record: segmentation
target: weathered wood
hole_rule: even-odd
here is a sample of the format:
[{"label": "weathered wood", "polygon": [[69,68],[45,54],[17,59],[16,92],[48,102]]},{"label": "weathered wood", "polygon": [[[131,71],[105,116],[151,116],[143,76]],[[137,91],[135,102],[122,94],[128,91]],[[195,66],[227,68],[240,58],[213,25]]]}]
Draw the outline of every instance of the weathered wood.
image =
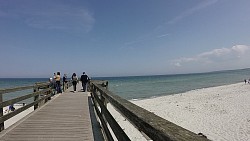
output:
[{"label": "weathered wood", "polygon": [[4,130],[4,121],[12,117],[21,112],[22,112],[22,109],[26,110],[23,108],[21,108],[13,112],[8,115],[3,115],[3,107],[11,105],[15,103],[26,99],[31,97],[32,95],[36,96],[46,91],[42,91],[37,93],[30,94],[16,98],[15,98],[11,100],[3,101],[3,97],[2,99],[3,94],[9,93],[12,92],[19,91],[23,90],[32,89],[32,88],[38,90],[36,89],[43,88],[48,88],[48,83],[46,82],[41,82],[43,83],[38,83],[34,86],[35,85],[24,86],[16,87],[12,88],[0,89],[0,121],[0,131]]},{"label": "weathered wood", "polygon": [[33,93],[22,96],[15,98],[14,98],[10,100],[5,101],[0,103],[0,108],[11,105],[23,100],[36,96],[40,94],[45,94],[50,91],[52,90],[49,88],[47,89]]},{"label": "weathered wood", "polygon": [[51,94],[50,94],[46,96],[45,96],[42,98],[29,104],[25,105],[25,106],[15,110],[15,111],[12,112],[0,117],[0,123],[4,122],[5,121],[18,114],[31,107],[35,105],[45,99],[51,96]]},{"label": "weathered wood", "polygon": [[[39,91],[39,89],[36,85],[33,90],[34,94],[35,93]],[[35,95],[34,97],[34,101],[37,101],[39,99],[39,95]],[[38,104],[37,102],[34,106],[34,110],[36,110],[38,108]]]},{"label": "weathered wood", "polygon": [[104,119],[104,118],[101,113],[98,107],[98,103],[96,99],[97,98],[93,98],[97,95],[92,93],[91,92],[92,102],[93,102],[96,113],[99,118],[100,122],[101,120],[101,125],[103,132],[103,133],[105,140],[112,141],[113,141],[113,138],[109,130],[105,120]]},{"label": "weathered wood", "polygon": [[[32,86],[27,86],[17,87],[4,89],[0,89],[0,103],[4,102],[3,101],[3,94],[17,91],[29,89],[33,88],[33,84]],[[1,122],[0,123],[0,132],[4,130],[4,121],[3,121]],[[0,110],[0,117],[3,117],[3,108],[1,105]]]},{"label": "weathered wood", "polygon": [[123,115],[139,130],[143,132],[149,137],[154,140],[179,141],[208,141],[208,139],[203,138],[196,134],[179,126],[160,117],[136,105],[116,95],[104,88],[99,84],[94,84],[93,82],[94,87],[101,93],[102,93],[105,98]]},{"label": "weathered wood", "polygon": [[10,88],[4,89],[0,89],[0,92],[1,94],[13,92],[22,90],[31,89],[35,86],[33,85],[29,85],[31,86],[25,86]]},{"label": "weathered wood", "polygon": [[[24,86],[11,88],[4,89],[0,89],[0,111],[1,109],[0,116],[0,131],[4,130],[4,121],[5,121],[14,116],[33,106],[34,106],[34,109],[36,109],[40,106],[45,103],[49,100],[53,93],[52,93],[53,91],[51,87],[50,89],[50,83],[46,82],[37,82],[39,83],[35,83],[35,85]],[[3,107],[7,106],[12,105],[18,102],[33,97],[34,97],[34,102],[31,103],[12,112],[5,115],[3,115]],[[5,101],[2,100],[2,94],[18,91],[29,89],[31,89],[33,88],[34,93],[29,94],[15,98]],[[41,91],[38,90],[41,89]]]},{"label": "weathered wood", "polygon": [[[0,122],[0,133],[3,129],[4,131],[4,122]],[[0,117],[4,116],[3,115],[3,107],[0,107]],[[2,93],[0,93],[0,101],[2,104],[3,98]]]},{"label": "weathered wood", "polygon": [[[98,95],[95,90],[94,92],[93,90],[92,96],[92,100],[94,100],[94,105],[99,118],[101,121],[102,126],[105,132],[104,133],[106,134],[107,140],[113,140],[113,138],[108,130],[107,126],[107,122],[111,128],[112,128],[114,133],[119,141],[127,141],[131,140],[129,138],[123,130],[115,120],[108,110],[107,111],[107,106],[104,98],[100,95],[100,98]],[[101,112],[100,113],[99,109],[97,105],[97,104],[97,102],[100,108],[101,108]]]},{"label": "weathered wood", "polygon": [[101,109],[101,113],[102,115],[109,124],[109,125],[112,129],[116,137],[119,141],[130,141],[129,137],[126,134],[120,126],[116,121],[114,118],[107,109],[106,105],[104,105],[103,101],[102,101],[96,97],[95,97]]},{"label": "weathered wood", "polygon": [[16,140],[29,141],[86,141],[94,141],[93,136],[88,104],[88,97],[87,93],[77,92],[75,93],[67,92],[54,97],[51,101],[47,103],[43,106],[30,114],[23,120],[18,123],[13,125],[13,128],[9,128],[0,133],[0,141],[12,141]]},{"label": "weathered wood", "polygon": [[41,88],[46,87],[46,89],[49,84],[46,82],[42,82],[44,83],[39,83],[35,85],[23,86],[16,87],[3,89],[0,89],[0,94],[8,93],[18,91],[24,90],[31,89],[35,87],[38,87],[36,88],[40,87]]}]

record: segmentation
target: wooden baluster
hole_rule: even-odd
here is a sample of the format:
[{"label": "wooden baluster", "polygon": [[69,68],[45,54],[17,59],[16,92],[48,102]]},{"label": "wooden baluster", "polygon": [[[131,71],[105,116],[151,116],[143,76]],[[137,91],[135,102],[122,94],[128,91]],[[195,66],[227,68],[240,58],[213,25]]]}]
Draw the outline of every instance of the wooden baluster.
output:
[{"label": "wooden baluster", "polygon": [[[34,87],[33,92],[35,92],[39,91],[38,87],[35,83]],[[37,101],[39,99],[39,95],[37,95],[34,97],[34,101]],[[35,104],[34,106],[34,110],[36,110],[38,108],[38,104]]]},{"label": "wooden baluster", "polygon": [[105,85],[107,90],[108,90],[108,82],[107,80]]},{"label": "wooden baluster", "polygon": [[[0,133],[3,129],[4,131],[4,122],[0,123]],[[4,116],[3,115],[3,108],[4,107],[0,108],[0,117]],[[1,92],[0,95],[0,102],[3,102],[3,96]]]}]

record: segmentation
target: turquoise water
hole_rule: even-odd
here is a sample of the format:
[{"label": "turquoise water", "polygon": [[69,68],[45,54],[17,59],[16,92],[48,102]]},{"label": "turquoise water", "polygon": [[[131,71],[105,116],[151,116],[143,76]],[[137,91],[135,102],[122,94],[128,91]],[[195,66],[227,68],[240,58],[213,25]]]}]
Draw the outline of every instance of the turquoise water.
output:
[{"label": "turquoise water", "polygon": [[245,79],[250,79],[250,69],[241,69],[243,70],[238,70],[222,71],[206,73],[192,74],[167,75],[148,76],[118,77],[112,77],[100,78],[109,81],[109,90],[122,97],[126,99],[135,99],[148,98],[157,96],[168,95],[189,91],[191,90],[203,88],[223,85],[236,83],[241,82]]},{"label": "turquoise water", "polygon": [[[245,79],[250,79],[250,69],[242,69],[240,70],[221,71],[208,73],[190,74],[166,75],[144,76],[115,77],[97,77],[92,79],[107,80],[109,81],[109,90],[122,97],[126,99],[137,99],[154,97],[156,96],[169,95],[192,90],[197,89],[209,87],[236,83],[241,82]],[[37,82],[43,82],[48,81],[48,78],[5,78],[0,78],[0,89],[5,88],[21,86],[32,85]],[[9,94],[4,94],[4,99],[7,99],[22,95],[28,92],[32,92],[32,90],[28,90],[30,91],[26,91]]]},{"label": "turquoise water", "polygon": [[[24,86],[33,85],[37,82],[45,82],[49,80],[46,78],[0,78],[0,89],[10,88],[15,87]],[[3,99],[4,101],[15,98],[16,97],[29,94],[33,92],[33,89],[27,89],[29,90],[25,90],[14,92],[3,94]],[[29,103],[34,100],[31,98],[24,101],[18,102],[21,103]]]},{"label": "turquoise water", "polygon": [[47,78],[0,78],[0,89],[7,88],[9,88],[21,86],[33,85],[37,82],[44,82],[50,80]]}]

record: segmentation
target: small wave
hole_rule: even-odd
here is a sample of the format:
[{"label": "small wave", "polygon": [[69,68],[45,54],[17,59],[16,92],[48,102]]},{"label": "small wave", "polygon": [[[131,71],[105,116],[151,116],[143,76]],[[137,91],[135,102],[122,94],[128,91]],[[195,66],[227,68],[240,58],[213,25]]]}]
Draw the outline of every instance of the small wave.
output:
[{"label": "small wave", "polygon": [[138,101],[140,99],[131,99],[131,101]]}]

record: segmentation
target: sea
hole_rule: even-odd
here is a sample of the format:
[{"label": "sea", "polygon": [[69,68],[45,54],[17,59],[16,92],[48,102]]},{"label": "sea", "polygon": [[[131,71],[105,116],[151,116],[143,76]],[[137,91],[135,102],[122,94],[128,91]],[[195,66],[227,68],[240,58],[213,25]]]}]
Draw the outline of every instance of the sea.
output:
[{"label": "sea", "polygon": [[[161,96],[168,95],[176,94],[192,90],[204,88],[224,85],[238,83],[240,82],[244,83],[244,79],[250,79],[250,68],[245,69],[230,70],[210,72],[204,73],[182,74],[168,75],[162,75],[140,76],[134,76],[112,77],[91,77],[92,79],[101,80],[108,80],[109,84],[109,90],[115,94],[119,96],[128,100],[133,100],[149,98]],[[48,78],[0,78],[0,89],[15,87],[22,86],[32,85],[38,82],[44,82],[48,81]],[[3,97],[4,100],[10,99],[14,97],[20,96],[25,94],[32,93],[32,89],[19,92],[15,92],[11,94],[4,94]]]},{"label": "sea", "polygon": [[[33,85],[38,82],[44,82],[48,81],[48,78],[0,78],[0,89],[4,89],[23,86],[28,86]],[[9,100],[17,97],[33,93],[33,89],[29,89],[25,90],[14,92],[7,93],[3,94],[3,101]],[[28,99],[23,101],[18,102],[20,103],[25,103],[27,104],[32,102],[33,100],[33,98]]]}]

